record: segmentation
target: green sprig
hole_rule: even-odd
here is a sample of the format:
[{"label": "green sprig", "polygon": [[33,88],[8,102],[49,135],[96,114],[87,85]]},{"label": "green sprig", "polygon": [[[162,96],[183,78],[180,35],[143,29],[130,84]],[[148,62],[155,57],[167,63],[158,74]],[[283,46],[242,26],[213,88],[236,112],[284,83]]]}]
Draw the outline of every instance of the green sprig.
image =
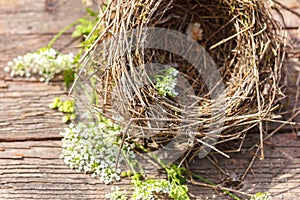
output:
[{"label": "green sprig", "polygon": [[65,115],[62,119],[63,122],[66,123],[70,121],[74,121],[76,118],[74,102],[73,100],[60,101],[62,100],[58,97],[56,97],[52,100],[54,101],[50,104],[49,103],[49,108],[54,109],[56,109],[61,112],[65,114]]}]

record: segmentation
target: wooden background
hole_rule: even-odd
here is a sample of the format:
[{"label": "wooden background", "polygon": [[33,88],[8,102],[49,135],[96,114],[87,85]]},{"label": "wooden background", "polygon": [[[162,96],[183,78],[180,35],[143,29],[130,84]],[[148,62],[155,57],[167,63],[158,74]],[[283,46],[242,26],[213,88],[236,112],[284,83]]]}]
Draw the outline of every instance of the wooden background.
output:
[{"label": "wooden background", "polygon": [[[67,97],[61,82],[53,82],[48,85],[37,82],[32,79],[26,80],[22,78],[10,78],[3,70],[8,61],[19,55],[34,51],[43,46],[62,28],[85,13],[80,0],[0,0],[0,148],[0,199],[6,200],[11,199],[104,199],[104,194],[110,191],[110,186],[105,186],[96,179],[84,174],[79,174],[67,167],[59,157],[61,153],[61,137],[59,133],[66,125],[61,122],[61,114],[49,109],[47,105],[57,96]],[[274,135],[265,146],[266,159],[262,161],[257,160],[241,185],[241,191],[252,193],[259,191],[269,191],[275,199],[291,200],[300,197],[300,144],[298,136],[300,117],[293,120],[299,125],[293,126],[287,126],[279,133]],[[293,107],[299,108],[299,82],[300,72],[299,57],[300,41],[299,18],[285,10],[289,40],[294,44],[295,48],[290,50],[288,64],[289,69],[287,110]],[[252,155],[245,153],[231,154],[231,159],[220,158],[218,164],[227,170],[233,180],[240,176],[251,161]],[[193,170],[207,178],[219,183],[223,178],[215,167],[206,159],[201,159],[192,164]],[[188,185],[192,195],[192,199],[224,199],[229,198],[220,192],[200,186]],[[300,11],[300,2],[296,0],[285,0],[284,4],[293,10]],[[54,48],[60,48],[69,42],[70,36],[66,33]],[[130,180],[125,180],[116,184],[122,186],[127,186]],[[64,51],[74,51],[73,46]],[[292,114],[287,114],[287,118]]]}]

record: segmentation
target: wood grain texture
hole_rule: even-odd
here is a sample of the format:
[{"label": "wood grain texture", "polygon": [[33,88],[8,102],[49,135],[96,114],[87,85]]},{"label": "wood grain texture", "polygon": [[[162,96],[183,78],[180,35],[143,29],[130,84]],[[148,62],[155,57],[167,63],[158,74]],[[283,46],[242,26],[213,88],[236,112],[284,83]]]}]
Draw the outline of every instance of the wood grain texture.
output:
[{"label": "wood grain texture", "polygon": [[[110,192],[110,186],[103,185],[99,180],[92,178],[86,174],[78,173],[67,167],[59,157],[61,153],[61,137],[59,133],[66,125],[61,122],[62,115],[48,108],[48,105],[55,96],[67,97],[61,82],[53,82],[48,85],[39,82],[33,79],[25,80],[21,78],[10,78],[3,70],[7,62],[16,56],[31,52],[46,45],[53,35],[74,20],[84,14],[81,4],[79,0],[0,0],[0,106],[0,199],[6,200],[25,199],[104,199],[105,193]],[[256,160],[250,172],[242,183],[240,190],[253,194],[259,191],[267,191],[271,193],[274,199],[294,200],[300,196],[300,142],[294,130],[298,127],[285,126],[284,132],[276,134],[265,144],[265,160]],[[216,155],[219,166],[225,170],[233,180],[240,176],[248,165],[252,157],[252,153],[246,151],[241,153],[231,153],[229,159]],[[288,99],[285,103],[287,110],[294,106],[299,109],[300,105],[296,95],[299,90],[297,83],[299,57],[289,58]],[[190,167],[196,173],[226,187],[225,176],[207,159],[196,159]],[[189,190],[191,194],[191,199],[230,199],[218,191],[189,184]],[[67,33],[54,48],[61,48],[71,40]],[[289,15],[288,26],[300,26],[296,18]],[[115,184],[127,189],[130,182],[129,178]],[[299,9],[300,5],[294,0],[290,0],[288,5],[293,9]],[[249,136],[247,145],[251,146],[257,138],[255,134]],[[290,33],[290,39],[296,38],[300,40],[294,28]],[[73,51],[75,46],[70,46],[66,51]],[[295,122],[299,123],[300,119],[296,117]],[[148,176],[159,176],[153,173]],[[284,117],[290,117],[290,113]]]},{"label": "wood grain texture", "polygon": [[0,3],[1,8],[0,15],[0,34],[55,34],[61,30],[65,26],[74,21],[78,17],[77,13],[82,13],[83,7],[81,4],[81,1],[57,0],[41,0],[37,1],[27,0],[16,0],[12,1],[8,0],[1,0]]}]

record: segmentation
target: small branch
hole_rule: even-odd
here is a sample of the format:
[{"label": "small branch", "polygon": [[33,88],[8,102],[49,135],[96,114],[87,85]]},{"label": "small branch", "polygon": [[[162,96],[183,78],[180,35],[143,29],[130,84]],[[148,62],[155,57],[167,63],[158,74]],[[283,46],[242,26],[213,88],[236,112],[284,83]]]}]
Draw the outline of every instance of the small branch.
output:
[{"label": "small branch", "polygon": [[[261,148],[257,147],[255,154],[252,158],[247,168],[244,172],[241,178],[241,180],[244,180],[249,171],[252,167],[254,163],[254,162],[258,156],[258,153],[260,149]],[[256,145],[259,146],[259,144]]]},{"label": "small branch", "polygon": [[285,5],[284,5],[276,0],[272,0],[272,1],[284,9],[292,13],[300,18],[300,13],[297,12],[291,9]]},{"label": "small branch", "polygon": [[[191,182],[192,184],[200,186],[207,187],[217,190],[220,190],[231,197],[232,198],[236,200],[240,200],[240,198],[231,192],[237,193],[245,196],[252,197],[252,195],[234,189],[228,188],[221,186],[218,185],[209,180],[204,178],[199,175],[195,174],[191,172],[187,172],[190,174]],[[205,183],[201,183],[194,180],[193,177],[194,177],[204,182]]]}]

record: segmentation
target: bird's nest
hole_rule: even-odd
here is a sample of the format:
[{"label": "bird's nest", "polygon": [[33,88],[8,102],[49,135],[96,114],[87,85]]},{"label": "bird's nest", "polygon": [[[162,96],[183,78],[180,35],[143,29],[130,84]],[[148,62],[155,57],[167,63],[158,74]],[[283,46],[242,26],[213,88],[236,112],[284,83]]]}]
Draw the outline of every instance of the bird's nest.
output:
[{"label": "bird's nest", "polygon": [[[264,138],[264,129],[262,125],[264,121],[273,121],[275,117],[274,113],[278,97],[281,93],[279,83],[284,55],[284,39],[282,35],[281,28],[273,19],[270,13],[270,1],[242,0],[123,0],[111,1],[98,24],[104,30],[96,42],[91,47],[84,58],[78,81],[89,84],[98,98],[98,102],[85,102],[107,117],[112,119],[123,127],[124,139],[133,140],[151,149],[164,148],[176,138],[176,143],[172,145],[173,150],[184,144],[186,152],[196,155],[204,156],[212,149],[224,155],[229,151],[239,150],[243,142],[247,132],[254,127],[258,127],[258,143],[262,149]],[[226,149],[219,149],[217,144],[228,143],[234,140],[241,145],[232,145]],[[93,84],[92,78],[98,83]]]}]

